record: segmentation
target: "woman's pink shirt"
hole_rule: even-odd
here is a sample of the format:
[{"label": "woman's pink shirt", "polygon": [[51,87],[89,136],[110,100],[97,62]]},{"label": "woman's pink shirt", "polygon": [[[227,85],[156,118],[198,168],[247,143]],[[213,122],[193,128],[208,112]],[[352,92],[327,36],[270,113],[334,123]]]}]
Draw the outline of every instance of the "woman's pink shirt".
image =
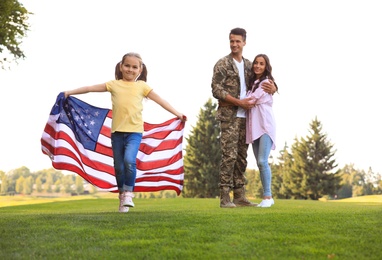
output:
[{"label": "woman's pink shirt", "polygon": [[252,93],[248,93],[247,96],[252,98],[256,104],[251,110],[247,110],[246,131],[246,143],[249,144],[261,137],[264,134],[268,134],[272,140],[272,150],[275,150],[276,132],[276,125],[272,107],[273,103],[273,96],[265,92],[262,88],[262,83],[269,81],[266,79],[260,83],[259,87]]}]

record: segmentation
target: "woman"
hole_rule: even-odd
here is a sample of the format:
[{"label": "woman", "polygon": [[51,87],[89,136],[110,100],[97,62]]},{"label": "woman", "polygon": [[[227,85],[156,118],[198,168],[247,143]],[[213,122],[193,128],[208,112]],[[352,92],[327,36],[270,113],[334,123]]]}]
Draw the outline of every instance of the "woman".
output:
[{"label": "woman", "polygon": [[268,57],[264,54],[258,54],[255,58],[252,64],[252,70],[254,74],[250,81],[251,90],[248,92],[247,97],[251,97],[255,105],[253,108],[247,111],[246,130],[246,143],[248,144],[252,143],[253,150],[260,173],[261,180],[263,188],[263,199],[257,207],[271,207],[274,203],[271,190],[271,169],[268,162],[270,151],[275,149],[275,121],[272,107],[273,101],[273,96],[265,92],[261,86],[264,82],[274,81],[272,74],[272,68]]}]

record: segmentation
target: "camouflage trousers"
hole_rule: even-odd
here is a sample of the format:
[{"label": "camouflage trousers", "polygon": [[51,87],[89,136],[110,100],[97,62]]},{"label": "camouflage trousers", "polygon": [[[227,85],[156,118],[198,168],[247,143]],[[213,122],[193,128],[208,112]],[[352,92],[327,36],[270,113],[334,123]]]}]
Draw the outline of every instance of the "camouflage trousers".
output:
[{"label": "camouflage trousers", "polygon": [[246,180],[244,175],[246,170],[247,164],[247,156],[248,144],[246,144],[246,118],[236,118],[231,121],[220,121],[221,133],[221,147],[222,155],[220,167],[220,178],[219,187],[227,186],[231,188],[237,188],[241,187],[245,184]]}]

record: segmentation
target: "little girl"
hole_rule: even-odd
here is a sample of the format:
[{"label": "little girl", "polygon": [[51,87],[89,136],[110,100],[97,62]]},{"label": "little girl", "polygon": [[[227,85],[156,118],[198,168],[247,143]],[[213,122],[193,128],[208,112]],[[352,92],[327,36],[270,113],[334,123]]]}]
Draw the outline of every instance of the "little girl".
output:
[{"label": "little girl", "polygon": [[112,118],[111,141],[113,153],[115,175],[119,193],[119,212],[128,212],[130,207],[135,207],[132,199],[134,196],[133,192],[135,184],[136,174],[136,158],[142,138],[143,128],[143,123],[142,114],[143,106],[142,102],[144,98],[148,98],[154,101],[168,111],[178,117],[182,121],[186,120],[184,115],[176,110],[165,100],[160,97],[150,86],[146,84],[147,73],[147,69],[140,55],[136,53],[126,53],[117,65],[115,75],[117,80],[112,80],[105,83],[90,86],[86,86],[64,92],[66,97],[71,95],[82,94],[90,92],[105,92],[107,91],[111,93],[113,117]]}]

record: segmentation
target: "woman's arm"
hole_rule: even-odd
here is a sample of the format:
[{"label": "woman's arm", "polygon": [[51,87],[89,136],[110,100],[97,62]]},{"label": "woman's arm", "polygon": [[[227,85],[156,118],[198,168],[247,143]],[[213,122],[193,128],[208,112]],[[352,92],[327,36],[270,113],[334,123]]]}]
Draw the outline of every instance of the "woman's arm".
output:
[{"label": "woman's arm", "polygon": [[185,121],[186,121],[186,117],[181,113],[179,112],[169,104],[166,100],[162,99],[159,95],[154,92],[154,90],[151,90],[147,97],[155,102],[164,108],[164,109],[178,117],[180,120]]},{"label": "woman's arm", "polygon": [[71,90],[65,91],[64,93],[66,98],[71,95],[82,94],[88,93],[91,92],[107,92],[106,83],[102,83],[104,84],[99,84],[90,86],[86,86]]}]

